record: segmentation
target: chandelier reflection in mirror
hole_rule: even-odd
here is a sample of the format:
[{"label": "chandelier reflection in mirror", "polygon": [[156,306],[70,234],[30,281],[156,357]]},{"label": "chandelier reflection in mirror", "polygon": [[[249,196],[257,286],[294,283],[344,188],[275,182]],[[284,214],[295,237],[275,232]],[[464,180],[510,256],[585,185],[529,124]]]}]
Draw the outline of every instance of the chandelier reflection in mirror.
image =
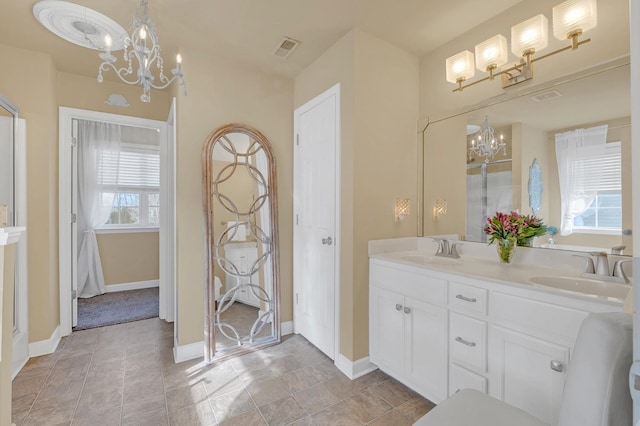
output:
[{"label": "chandelier reflection in mirror", "polygon": [[[161,49],[158,40],[155,23],[148,14],[148,0],[142,0],[132,20],[129,32],[123,39],[124,53],[123,58],[128,66],[119,68],[115,64],[117,58],[110,53],[113,41],[109,34],[105,35],[104,42],[104,51],[99,55],[103,62],[99,65],[98,82],[103,82],[103,71],[113,70],[123,82],[132,85],[141,85],[144,91],[140,97],[142,102],[150,102],[150,88],[164,89],[177,79],[186,96],[186,89],[182,67],[182,60],[181,55],[177,54],[175,68],[171,70],[171,79],[164,74],[164,64],[160,53]],[[134,62],[137,68],[134,72]]]},{"label": "chandelier reflection in mirror", "polygon": [[469,160],[472,160],[472,154],[480,158],[484,157],[484,162],[489,162],[496,154],[502,150],[504,155],[507,156],[507,145],[504,139],[504,135],[500,134],[496,139],[494,129],[488,125],[488,117],[485,116],[483,124],[478,132],[474,134],[469,144]]}]

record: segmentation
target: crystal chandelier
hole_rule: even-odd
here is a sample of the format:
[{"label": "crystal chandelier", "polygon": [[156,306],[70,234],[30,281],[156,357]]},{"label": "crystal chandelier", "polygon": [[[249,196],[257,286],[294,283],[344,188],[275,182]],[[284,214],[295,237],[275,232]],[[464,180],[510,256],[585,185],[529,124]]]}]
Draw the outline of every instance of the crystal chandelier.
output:
[{"label": "crystal chandelier", "polygon": [[482,126],[478,132],[474,134],[469,144],[469,158],[473,155],[480,157],[484,157],[487,163],[501,150],[503,151],[503,155],[507,156],[507,145],[504,140],[504,137],[501,133],[498,139],[495,137],[493,128],[489,126],[487,117],[486,115]]},{"label": "crystal chandelier", "polygon": [[[100,65],[97,80],[103,82],[103,71],[113,70],[123,82],[132,85],[140,85],[144,88],[140,98],[142,102],[150,102],[150,88],[164,89],[177,79],[186,96],[186,89],[181,66],[182,59],[180,54],[177,55],[175,68],[171,70],[172,77],[168,78],[164,73],[163,60],[160,54],[160,47],[157,36],[155,22],[149,17],[147,0],[142,0],[133,18],[128,34],[124,37],[124,60],[129,63],[127,67],[118,68],[114,64],[117,58],[111,54],[112,41],[111,36],[107,34],[104,41],[105,49],[99,56],[103,61]],[[134,61],[138,69],[134,72],[133,65]],[[151,70],[156,67],[157,77]]]}]

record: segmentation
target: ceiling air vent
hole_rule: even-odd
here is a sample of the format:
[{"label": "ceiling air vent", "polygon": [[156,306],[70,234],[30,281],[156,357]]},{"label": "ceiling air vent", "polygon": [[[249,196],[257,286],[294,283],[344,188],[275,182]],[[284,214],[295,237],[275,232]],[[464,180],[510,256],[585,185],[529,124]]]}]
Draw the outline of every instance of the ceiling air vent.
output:
[{"label": "ceiling air vent", "polygon": [[562,96],[563,95],[559,92],[554,90],[546,92],[542,93],[541,93],[531,97],[531,99],[537,102],[542,102]]},{"label": "ceiling air vent", "polygon": [[278,46],[274,51],[274,55],[280,58],[285,59],[290,55],[295,48],[297,48],[300,43],[299,41],[287,37],[283,37]]}]

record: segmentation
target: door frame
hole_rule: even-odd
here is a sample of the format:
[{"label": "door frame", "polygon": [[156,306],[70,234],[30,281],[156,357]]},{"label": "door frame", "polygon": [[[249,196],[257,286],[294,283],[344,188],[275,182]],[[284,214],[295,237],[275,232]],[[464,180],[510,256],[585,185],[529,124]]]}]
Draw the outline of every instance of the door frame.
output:
[{"label": "door frame", "polygon": [[[167,123],[162,121],[66,107],[59,107],[59,271],[60,335],[65,336],[71,334],[73,325],[72,310],[72,278],[73,274],[71,254],[72,248],[72,214],[71,210],[72,194],[72,119],[80,119],[159,129],[161,148],[168,145],[167,128]],[[161,273],[159,286],[160,313],[164,314],[163,319],[172,317],[174,312],[175,288],[175,281]],[[175,190],[175,174],[168,179],[173,180],[174,184],[169,183],[160,189],[160,199],[166,201],[170,188]],[[174,222],[162,224],[159,230],[160,234],[175,235],[175,216]],[[165,251],[163,257],[175,265],[175,257],[173,252],[160,245],[160,251]],[[167,159],[172,165],[175,161],[175,144],[166,148]],[[167,300],[167,291],[172,293],[173,297],[172,301]],[[166,161],[161,160],[161,176]],[[172,260],[169,256],[174,256]]]},{"label": "door frame", "polygon": [[[338,83],[305,103],[294,110],[294,131],[293,136],[294,144],[297,144],[298,126],[299,117],[303,114],[331,97],[335,98],[336,129],[335,146],[335,208],[334,267],[334,350],[333,359],[334,363],[339,363],[340,345],[340,324],[341,254],[342,241],[341,236],[341,153],[342,142],[341,137],[341,84]],[[294,199],[293,244],[293,317],[294,333],[299,334],[296,318],[300,315],[296,297],[302,287],[300,283],[299,257],[300,237],[295,219],[298,209],[296,192],[302,189],[297,183],[296,172],[300,168],[298,155],[294,145],[294,188],[293,195]]]}]

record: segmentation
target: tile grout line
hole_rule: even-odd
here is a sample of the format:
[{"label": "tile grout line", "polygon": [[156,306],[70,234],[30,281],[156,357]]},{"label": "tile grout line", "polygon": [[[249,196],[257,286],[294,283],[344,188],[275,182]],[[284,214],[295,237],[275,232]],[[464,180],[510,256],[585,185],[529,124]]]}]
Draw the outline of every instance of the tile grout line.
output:
[{"label": "tile grout line", "polygon": [[[168,407],[167,391],[164,367],[164,363],[161,358],[160,363],[161,374],[163,383],[163,393],[165,401],[165,410],[167,421],[169,425],[171,424]],[[160,334],[160,330],[153,330],[157,333],[156,336],[156,342],[158,346],[158,356],[160,356],[160,342],[161,338]],[[123,391],[123,398],[124,396],[124,389]],[[214,417],[215,419],[215,412]]]}]

